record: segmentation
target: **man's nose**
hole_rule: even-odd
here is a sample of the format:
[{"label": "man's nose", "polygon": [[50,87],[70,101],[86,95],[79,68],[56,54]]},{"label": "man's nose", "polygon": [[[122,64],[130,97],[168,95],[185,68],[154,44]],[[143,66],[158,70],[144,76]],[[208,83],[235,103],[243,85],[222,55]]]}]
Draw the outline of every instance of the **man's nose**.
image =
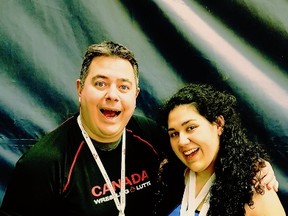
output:
[{"label": "man's nose", "polygon": [[113,85],[109,86],[109,87],[106,92],[105,98],[107,99],[105,100],[118,101],[119,99],[119,92],[116,85]]}]

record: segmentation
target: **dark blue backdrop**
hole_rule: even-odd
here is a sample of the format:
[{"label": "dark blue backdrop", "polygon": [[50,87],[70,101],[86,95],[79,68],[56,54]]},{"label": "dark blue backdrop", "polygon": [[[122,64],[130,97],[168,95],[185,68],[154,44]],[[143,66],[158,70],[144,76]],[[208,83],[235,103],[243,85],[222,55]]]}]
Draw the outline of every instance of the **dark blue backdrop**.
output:
[{"label": "dark blue backdrop", "polygon": [[251,134],[256,137],[268,150],[273,160],[273,166],[280,184],[279,195],[287,211],[288,200],[288,162],[288,69],[288,3],[284,0],[267,1],[251,0],[224,0],[220,1],[194,0],[187,1],[161,0],[150,1],[144,0],[110,0],[106,1],[96,0],[0,0],[0,115],[0,204],[2,199],[10,173],[19,157],[40,137],[53,129],[68,116],[77,111],[77,98],[75,82],[79,75],[82,58],[86,48],[89,44],[106,40],[112,40],[126,45],[135,52],[140,65],[141,79],[141,93],[138,99],[137,112],[155,118],[157,106],[164,100],[187,82],[205,82],[230,91],[238,97],[244,117],[244,122]]}]

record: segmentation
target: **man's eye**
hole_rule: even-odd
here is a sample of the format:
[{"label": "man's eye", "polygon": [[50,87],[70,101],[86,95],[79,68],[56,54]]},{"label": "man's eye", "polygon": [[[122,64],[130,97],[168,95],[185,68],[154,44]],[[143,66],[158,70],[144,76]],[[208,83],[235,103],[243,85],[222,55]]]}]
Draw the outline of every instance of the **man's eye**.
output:
[{"label": "man's eye", "polygon": [[125,85],[121,85],[120,88],[122,90],[129,90],[129,86]]},{"label": "man's eye", "polygon": [[95,81],[95,86],[102,87],[106,86],[105,85],[105,82],[101,81],[97,81],[96,83]]}]

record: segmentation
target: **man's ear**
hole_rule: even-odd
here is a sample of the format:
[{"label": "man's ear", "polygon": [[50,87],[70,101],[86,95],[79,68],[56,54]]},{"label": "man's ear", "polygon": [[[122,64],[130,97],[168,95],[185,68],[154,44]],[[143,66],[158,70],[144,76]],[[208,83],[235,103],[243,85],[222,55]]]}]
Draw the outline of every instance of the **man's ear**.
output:
[{"label": "man's ear", "polygon": [[138,97],[140,90],[139,86],[138,88],[137,86],[136,93],[136,99]]},{"label": "man's ear", "polygon": [[81,90],[82,92],[81,80],[79,79],[76,80],[76,85],[78,96],[79,104],[81,100]]},{"label": "man's ear", "polygon": [[222,134],[224,130],[225,120],[223,116],[221,115],[220,115],[216,118],[215,122],[217,125],[218,136],[219,135],[221,135]]}]

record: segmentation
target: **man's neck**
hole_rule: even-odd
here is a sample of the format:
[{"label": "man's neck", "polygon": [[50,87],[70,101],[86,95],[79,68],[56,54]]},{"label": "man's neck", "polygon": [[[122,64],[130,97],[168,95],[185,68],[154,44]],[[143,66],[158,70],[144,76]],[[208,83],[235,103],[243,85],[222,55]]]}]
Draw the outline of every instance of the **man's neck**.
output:
[{"label": "man's neck", "polygon": [[119,144],[121,140],[121,138],[117,140],[118,141],[112,142],[104,143],[96,141],[92,139],[93,144],[97,150],[98,149],[104,151],[110,151],[116,149]]}]

